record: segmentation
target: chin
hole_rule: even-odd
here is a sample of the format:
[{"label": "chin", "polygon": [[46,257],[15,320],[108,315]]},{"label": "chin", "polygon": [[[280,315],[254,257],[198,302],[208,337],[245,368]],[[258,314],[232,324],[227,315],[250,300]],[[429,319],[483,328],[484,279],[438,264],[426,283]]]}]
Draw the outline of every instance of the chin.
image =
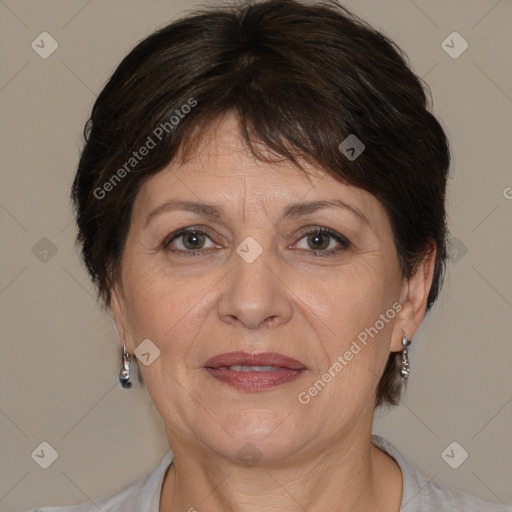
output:
[{"label": "chin", "polygon": [[[267,462],[271,463],[291,456],[299,450],[308,441],[304,437],[304,424],[300,427],[291,418],[296,415],[286,412],[278,412],[268,409],[253,409],[239,410],[232,413],[216,417],[220,424],[209,430],[207,434],[208,440],[204,439],[204,435],[199,435],[212,450],[222,457],[248,465]],[[220,426],[226,424],[226,431]]]}]

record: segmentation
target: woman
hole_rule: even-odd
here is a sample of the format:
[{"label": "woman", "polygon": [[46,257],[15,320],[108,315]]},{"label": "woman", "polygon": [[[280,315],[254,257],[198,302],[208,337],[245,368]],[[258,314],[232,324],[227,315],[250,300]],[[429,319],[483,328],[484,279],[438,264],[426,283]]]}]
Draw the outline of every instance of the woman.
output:
[{"label": "woman", "polygon": [[410,370],[407,348],[440,290],[446,257],[445,187],[450,158],[447,140],[439,122],[427,111],[424,90],[392,42],[336,4],[308,5],[291,0],[274,0],[196,13],[174,23],[145,39],[122,61],[94,105],[73,190],[83,259],[106,307],[112,310],[124,352],[120,383],[130,388],[132,364],[137,360],[150,395],[165,423],[170,451],[151,475],[105,499],[75,507],[39,509],[45,511],[305,511],[505,511],[507,507],[484,502],[467,494],[427,480],[389,442],[370,433],[376,406],[397,405]]}]

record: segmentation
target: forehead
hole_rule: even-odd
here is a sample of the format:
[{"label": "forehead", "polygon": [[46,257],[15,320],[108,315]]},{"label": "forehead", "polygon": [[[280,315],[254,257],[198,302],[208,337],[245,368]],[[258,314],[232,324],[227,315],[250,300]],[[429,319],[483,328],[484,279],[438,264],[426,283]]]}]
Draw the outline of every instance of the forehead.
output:
[{"label": "forehead", "polygon": [[[256,159],[247,146],[241,135],[238,119],[234,114],[230,113],[218,119],[205,131],[204,135],[191,158],[183,165],[171,164],[166,168],[183,177],[187,175],[194,175],[217,177],[244,177],[250,179],[261,177],[266,180],[273,176],[276,180],[303,181],[310,184],[307,174],[299,169],[289,161],[272,154],[268,148],[261,143],[253,140],[253,144],[261,155],[271,160],[271,162],[266,162]],[[305,165],[309,174],[315,176],[315,181],[324,176],[325,172],[309,165]]]},{"label": "forehead", "polygon": [[[338,198],[362,210],[367,218],[379,219],[385,212],[379,201],[370,193],[357,187],[345,184],[334,178],[324,170],[302,161],[305,172],[299,169],[291,162],[282,158],[278,161],[263,162],[255,158],[245,144],[241,136],[237,118],[231,113],[215,123],[203,138],[191,157],[183,165],[171,162],[168,166],[145,182],[135,201],[134,210],[141,214],[170,199],[186,199],[196,201],[217,202],[228,211],[233,204],[236,210],[239,203],[261,204],[265,208],[270,209],[293,202]],[[276,156],[271,154],[267,148],[258,145],[258,151],[276,161]]]}]

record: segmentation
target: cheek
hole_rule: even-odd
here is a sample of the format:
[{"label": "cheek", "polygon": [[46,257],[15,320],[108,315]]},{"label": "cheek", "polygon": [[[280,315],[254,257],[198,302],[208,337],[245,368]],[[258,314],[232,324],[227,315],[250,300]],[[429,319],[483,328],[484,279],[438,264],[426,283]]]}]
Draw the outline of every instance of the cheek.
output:
[{"label": "cheek", "polygon": [[161,416],[176,428],[188,431],[193,429],[187,422],[187,418],[193,418],[201,415],[196,401],[190,399],[189,393],[181,391],[183,384],[186,388],[195,389],[194,381],[197,377],[192,363],[200,359],[195,355],[200,349],[200,343],[208,338],[202,333],[208,300],[208,291],[212,289],[218,279],[172,279],[162,274],[136,274],[127,272],[125,276],[127,303],[126,311],[134,342],[134,349],[143,339],[150,339],[160,350],[160,356],[149,366],[138,364],[151,398]]},{"label": "cheek", "polygon": [[[337,340],[341,343],[355,338],[359,333],[372,326],[392,305],[398,296],[398,290],[395,276],[390,272],[385,272],[379,257],[360,258],[356,263],[340,267],[334,273],[332,269],[323,281],[313,278],[304,280],[300,283],[299,288],[307,299],[309,308],[319,317],[324,325],[326,332],[331,332],[328,338]],[[383,331],[390,327],[387,323]]]},{"label": "cheek", "polygon": [[209,292],[213,293],[216,284],[221,276],[213,272],[200,276],[184,278],[177,275],[170,276],[163,272],[145,273],[130,271],[125,274],[126,289],[128,321],[134,338],[135,345],[146,338],[151,339],[161,350],[166,356],[166,351],[175,356],[180,355],[193,344],[204,323],[204,316],[209,300]]},{"label": "cheek", "polygon": [[[318,319],[316,323],[322,334],[318,333],[319,340],[325,353],[324,366],[319,375],[312,376],[314,380],[323,377],[330,382],[326,387],[329,402],[339,400],[341,395],[345,398],[355,400],[359,397],[370,394],[377,383],[387,360],[393,325],[396,312],[394,308],[398,289],[393,275],[382,272],[377,259],[370,258],[364,263],[345,267],[332,279],[309,287],[309,305],[316,305],[312,312]],[[304,282],[304,290],[308,287]]]}]

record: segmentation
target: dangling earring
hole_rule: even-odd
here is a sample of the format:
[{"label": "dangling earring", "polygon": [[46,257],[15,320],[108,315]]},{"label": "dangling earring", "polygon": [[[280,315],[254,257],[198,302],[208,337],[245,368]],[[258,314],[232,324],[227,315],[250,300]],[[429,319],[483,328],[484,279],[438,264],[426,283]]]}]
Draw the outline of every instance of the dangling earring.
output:
[{"label": "dangling earring", "polygon": [[132,383],[130,380],[130,355],[127,350],[125,341],[123,347],[122,361],[122,365],[121,370],[119,376],[119,381],[121,385],[124,389],[129,389],[132,387]]},{"label": "dangling earring", "polygon": [[407,346],[410,345],[412,340],[407,339],[405,334],[401,339],[403,348],[402,355],[402,362],[401,373],[402,377],[406,380],[410,375],[410,363],[408,357],[408,351]]}]

